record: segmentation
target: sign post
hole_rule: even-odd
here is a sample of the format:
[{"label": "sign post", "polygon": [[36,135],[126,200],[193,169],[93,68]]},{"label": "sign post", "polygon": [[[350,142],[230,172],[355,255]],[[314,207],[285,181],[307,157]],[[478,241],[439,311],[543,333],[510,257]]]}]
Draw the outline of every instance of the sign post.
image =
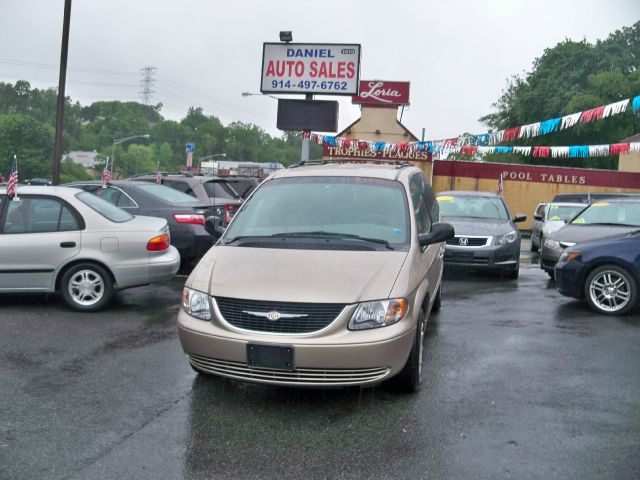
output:
[{"label": "sign post", "polygon": [[185,150],[186,154],[186,161],[187,171],[189,174],[192,173],[193,155],[195,151],[195,143],[187,143],[186,146]]}]

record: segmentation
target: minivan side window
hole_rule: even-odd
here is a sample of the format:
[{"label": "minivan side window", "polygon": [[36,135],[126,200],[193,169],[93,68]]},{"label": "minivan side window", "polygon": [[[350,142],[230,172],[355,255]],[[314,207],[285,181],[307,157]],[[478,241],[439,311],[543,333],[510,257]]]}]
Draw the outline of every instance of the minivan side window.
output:
[{"label": "minivan side window", "polygon": [[425,197],[425,190],[422,175],[416,174],[411,177],[409,184],[410,193],[417,225],[418,233],[428,233],[431,228],[431,219],[429,213],[427,200]]}]

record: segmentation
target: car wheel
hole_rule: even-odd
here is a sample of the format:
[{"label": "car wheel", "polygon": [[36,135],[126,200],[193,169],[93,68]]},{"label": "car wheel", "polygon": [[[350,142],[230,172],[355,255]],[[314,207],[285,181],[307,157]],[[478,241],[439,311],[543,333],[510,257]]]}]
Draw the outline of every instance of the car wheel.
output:
[{"label": "car wheel", "polygon": [[97,311],[103,308],[111,299],[114,293],[113,282],[110,275],[101,267],[95,264],[89,263],[82,263],[74,265],[64,272],[61,281],[60,287],[63,298],[68,305],[72,308],[79,311]]},{"label": "car wheel", "polygon": [[517,279],[519,276],[519,265],[517,265],[515,270],[510,270],[506,272],[506,278],[509,279]]},{"label": "car wheel", "polygon": [[441,309],[442,297],[442,283],[441,283],[436,293],[436,294],[432,307],[431,311],[433,312],[437,312]]},{"label": "car wheel", "polygon": [[416,332],[413,344],[407,361],[403,369],[397,377],[398,389],[403,392],[414,393],[420,390],[422,381],[421,380],[424,337],[426,327],[425,312],[421,308],[416,328]]},{"label": "car wheel", "polygon": [[595,269],[590,273],[585,282],[584,289],[585,297],[591,309],[598,313],[613,315],[621,315],[630,311],[635,305],[637,301],[637,287],[636,282],[633,276],[623,268],[612,265],[605,265]]}]

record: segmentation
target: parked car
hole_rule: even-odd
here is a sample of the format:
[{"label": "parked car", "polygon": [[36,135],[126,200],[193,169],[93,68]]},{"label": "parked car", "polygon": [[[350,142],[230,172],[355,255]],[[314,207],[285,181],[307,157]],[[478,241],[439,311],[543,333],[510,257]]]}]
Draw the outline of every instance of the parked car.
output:
[{"label": "parked car", "polygon": [[20,186],[18,200],[9,200],[6,195],[6,188],[0,188],[0,292],[59,292],[70,307],[82,311],[97,311],[108,304],[114,291],[168,279],[176,273],[180,264],[179,252],[171,245],[167,220],[143,216],[133,216],[94,195],[75,188],[44,186]]},{"label": "parked car", "polygon": [[572,246],[577,243],[609,237],[613,235],[627,233],[640,227],[640,197],[633,199],[626,199],[614,198],[593,203],[583,210],[569,223],[546,238],[540,253],[541,267],[553,279],[555,265],[565,248]]},{"label": "parked car", "polygon": [[197,372],[262,383],[305,386],[341,386],[374,384],[397,376],[398,387],[412,392],[420,388],[425,326],[431,310],[440,308],[443,242],[454,234],[451,225],[438,223],[438,209],[431,188],[421,170],[411,165],[306,164],[272,173],[243,205],[217,244],[205,255],[186,281],[178,324],[179,339],[190,363]]},{"label": "parked car", "polygon": [[609,315],[620,315],[628,313],[638,306],[638,288],[640,284],[640,230],[636,230],[624,235],[581,243],[568,248],[564,251],[555,267],[556,286],[563,295],[586,300],[590,308],[596,312]]},{"label": "parked car", "polygon": [[553,202],[561,202],[580,203],[587,204],[602,200],[614,198],[633,198],[635,197],[640,198],[640,192],[575,192],[577,193],[558,194],[553,198]]},{"label": "parked car", "polygon": [[580,203],[550,202],[539,204],[534,213],[532,224],[531,239],[531,251],[538,251],[546,238],[553,232],[561,228],[587,205]]},{"label": "parked car", "polygon": [[229,183],[242,199],[246,199],[250,194],[260,183],[260,179],[256,177],[241,175],[230,175],[221,177]]},{"label": "parked car", "polygon": [[500,272],[513,279],[519,277],[519,261],[521,245],[521,235],[515,223],[526,221],[526,215],[520,214],[512,216],[503,198],[495,193],[472,191],[447,191],[436,194],[442,220],[452,224],[456,235],[447,241],[444,259],[445,265],[473,270],[483,270]]},{"label": "parked car", "polygon": [[[238,185],[227,178],[194,174],[168,173],[163,173],[161,179],[161,184],[178,190],[199,200],[202,204],[206,204],[212,207],[211,211],[222,219],[222,224],[226,226],[229,222],[243,201],[243,197],[234,188]],[[141,174],[130,178],[133,180],[157,183],[157,178],[156,174]]]},{"label": "parked car", "polygon": [[134,181],[126,179],[113,181],[105,187],[100,181],[80,181],[67,184],[95,194],[102,198],[134,215],[143,215],[160,217],[167,220],[171,233],[171,244],[177,248],[181,256],[183,269],[188,269],[204,255],[214,242],[214,238],[205,230],[204,225],[206,217],[215,215],[215,210],[211,205],[205,204],[190,196],[167,186],[141,181]]}]

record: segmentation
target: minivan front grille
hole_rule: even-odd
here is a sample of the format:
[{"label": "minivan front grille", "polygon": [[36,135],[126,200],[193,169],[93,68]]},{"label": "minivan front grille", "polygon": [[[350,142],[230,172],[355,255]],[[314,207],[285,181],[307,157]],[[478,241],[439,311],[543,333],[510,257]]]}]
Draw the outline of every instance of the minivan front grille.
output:
[{"label": "minivan front grille", "polygon": [[224,320],[231,325],[242,329],[260,332],[287,334],[301,334],[314,332],[323,329],[333,322],[347,305],[341,304],[307,303],[265,301],[250,300],[221,297],[215,297],[218,308]]},{"label": "minivan front grille", "polygon": [[371,382],[378,381],[388,375],[390,369],[386,367],[351,369],[330,369],[308,368],[298,368],[292,372],[278,370],[249,368],[245,363],[220,360],[192,354],[188,354],[189,362],[197,369],[209,373],[236,379],[269,383],[314,386],[343,385],[354,385]]}]

